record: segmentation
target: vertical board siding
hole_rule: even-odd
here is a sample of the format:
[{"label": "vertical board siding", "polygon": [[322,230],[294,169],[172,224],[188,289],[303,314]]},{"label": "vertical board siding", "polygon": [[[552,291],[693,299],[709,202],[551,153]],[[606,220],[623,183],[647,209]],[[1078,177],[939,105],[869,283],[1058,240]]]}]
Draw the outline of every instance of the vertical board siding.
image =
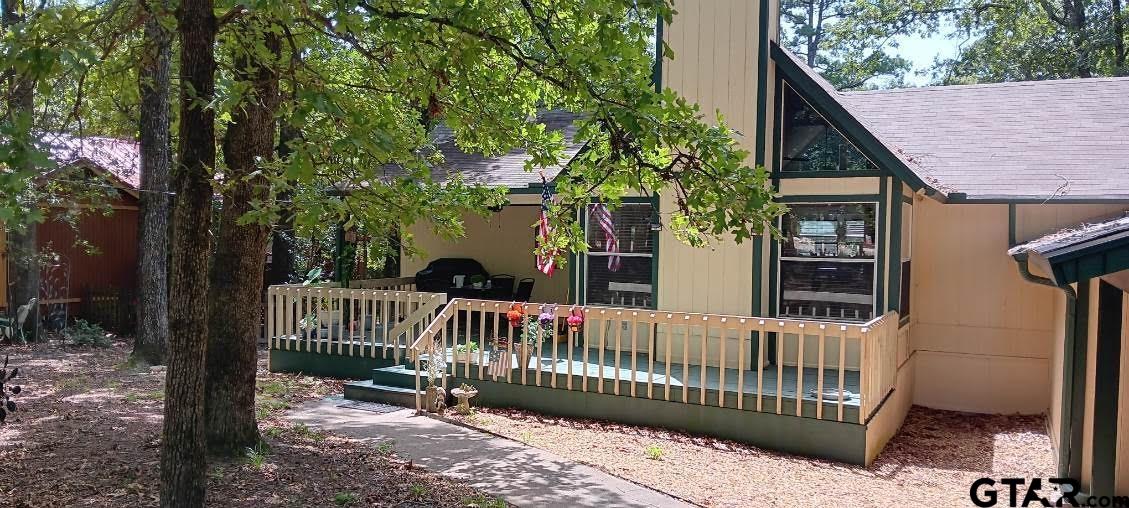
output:
[{"label": "vertical board siding", "polygon": [[1115,495],[1129,495],[1129,367],[1129,325],[1129,292],[1123,296],[1123,302],[1121,338],[1121,373],[1119,381],[1119,396],[1117,424],[1118,433],[1116,443],[1117,451],[1116,455],[1118,459],[1115,465],[1115,484],[1114,491]]},{"label": "vertical board siding", "polygon": [[[756,164],[753,154],[757,146],[758,43],[760,35],[759,2],[743,0],[698,0],[678,4],[678,13],[671,24],[664,27],[664,38],[674,51],[675,57],[663,63],[663,85],[673,89],[689,100],[698,104],[704,117],[711,122],[720,112],[727,125],[741,133],[737,142],[751,154],[748,164]],[[678,241],[667,228],[659,234],[658,309],[744,315],[752,311],[753,265],[753,241],[747,241],[740,245],[726,240],[706,249],[691,248]],[[662,193],[660,209],[676,210],[671,193]]]},{"label": "vertical board siding", "polygon": [[[132,290],[137,286],[138,225],[139,212],[135,209],[116,209],[109,215],[92,212],[84,214],[74,229],[69,225],[53,220],[38,225],[37,247],[42,251],[49,250],[59,255],[69,270],[68,294],[70,298],[81,298],[84,287],[96,289],[110,288]],[[80,240],[89,244],[94,252],[89,252],[85,246],[75,244]]]}]

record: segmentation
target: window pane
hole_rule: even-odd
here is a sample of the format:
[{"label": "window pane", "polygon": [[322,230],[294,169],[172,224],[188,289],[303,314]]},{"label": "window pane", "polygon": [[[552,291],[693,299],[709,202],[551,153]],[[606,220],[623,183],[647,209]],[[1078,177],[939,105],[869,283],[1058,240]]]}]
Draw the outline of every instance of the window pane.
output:
[{"label": "window pane", "polygon": [[784,102],[782,152],[782,172],[810,171],[846,171],[873,170],[877,167],[864,156],[790,87],[784,86]]},{"label": "window pane", "polygon": [[780,274],[782,293],[780,311],[781,316],[814,317],[856,320],[870,320],[873,314],[874,262],[810,261],[792,261],[782,260],[780,264]]},{"label": "window pane", "polygon": [[618,257],[619,266],[608,267],[613,258],[609,256],[589,255],[587,261],[586,300],[587,304],[624,306],[629,307],[652,307],[652,268],[653,258],[649,256]]},{"label": "window pane", "polygon": [[874,259],[876,252],[875,241],[875,205],[871,203],[856,204],[852,203],[843,204],[798,204],[790,205],[790,212],[783,220],[783,228],[784,240],[781,252],[781,257],[841,258],[864,259]]},{"label": "window pane", "polygon": [[[628,253],[649,253],[653,251],[651,230],[652,208],[651,204],[623,204],[619,209],[611,210],[612,226],[616,234],[619,252]],[[595,205],[589,207],[587,222],[587,240],[592,253],[607,252],[607,243],[605,234]]]}]

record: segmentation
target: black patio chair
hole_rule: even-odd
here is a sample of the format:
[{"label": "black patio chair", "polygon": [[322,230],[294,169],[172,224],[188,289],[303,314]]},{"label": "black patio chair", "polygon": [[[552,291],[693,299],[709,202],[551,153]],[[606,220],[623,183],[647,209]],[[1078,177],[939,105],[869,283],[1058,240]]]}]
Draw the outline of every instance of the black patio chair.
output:
[{"label": "black patio chair", "polygon": [[504,300],[510,299],[514,293],[515,287],[515,276],[507,274],[497,274],[490,277],[490,284],[491,288],[488,294],[493,298]]},{"label": "black patio chair", "polygon": [[523,278],[518,283],[516,291],[514,293],[514,301],[524,302],[528,302],[532,294],[535,280],[532,278]]}]

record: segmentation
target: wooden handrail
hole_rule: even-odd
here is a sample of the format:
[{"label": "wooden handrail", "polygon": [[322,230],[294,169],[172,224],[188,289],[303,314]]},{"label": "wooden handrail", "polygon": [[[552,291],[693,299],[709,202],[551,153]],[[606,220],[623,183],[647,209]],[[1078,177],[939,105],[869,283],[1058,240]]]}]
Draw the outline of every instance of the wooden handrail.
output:
[{"label": "wooden handrail", "polygon": [[[447,374],[465,378],[680,402],[688,404],[723,406],[822,419],[848,420],[846,408],[858,413],[849,420],[864,424],[893,387],[897,361],[897,312],[890,312],[864,323],[784,318],[771,318],[616,307],[555,305],[551,327],[540,329],[532,341],[518,340],[523,330],[509,326],[506,314],[513,302],[456,298],[449,301],[424,328],[409,348],[417,368],[417,409],[422,408],[419,400],[423,352],[443,356]],[[500,377],[488,376],[486,348],[491,339],[507,339],[512,368]],[[614,355],[611,375],[591,375],[587,366],[573,367],[576,360],[588,364],[591,349],[600,364],[607,355]],[[579,329],[558,333],[558,325],[575,310],[586,317]],[[524,314],[535,319],[548,305],[522,303]],[[532,367],[531,357],[545,359],[544,367]],[[562,362],[557,343],[567,341]],[[627,379],[618,374],[624,369],[635,374]],[[478,343],[477,355],[472,354],[472,341]],[[737,388],[725,386],[736,378]],[[637,380],[640,373],[647,375],[646,381]],[[765,354],[775,344],[775,354]],[[816,373],[803,371],[815,367]]]}]

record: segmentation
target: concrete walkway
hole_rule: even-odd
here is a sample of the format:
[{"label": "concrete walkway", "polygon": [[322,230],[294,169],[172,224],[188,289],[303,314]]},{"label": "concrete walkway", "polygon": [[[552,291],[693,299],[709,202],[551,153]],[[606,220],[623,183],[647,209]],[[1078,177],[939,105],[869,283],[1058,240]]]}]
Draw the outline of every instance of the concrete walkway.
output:
[{"label": "concrete walkway", "polygon": [[336,396],[302,405],[286,416],[296,423],[377,444],[391,441],[398,456],[412,459],[414,464],[462,481],[515,505],[531,507],[687,507],[691,505],[669,496],[533,447],[428,417],[415,415],[414,410],[402,409],[387,413],[340,407],[346,401]]}]

